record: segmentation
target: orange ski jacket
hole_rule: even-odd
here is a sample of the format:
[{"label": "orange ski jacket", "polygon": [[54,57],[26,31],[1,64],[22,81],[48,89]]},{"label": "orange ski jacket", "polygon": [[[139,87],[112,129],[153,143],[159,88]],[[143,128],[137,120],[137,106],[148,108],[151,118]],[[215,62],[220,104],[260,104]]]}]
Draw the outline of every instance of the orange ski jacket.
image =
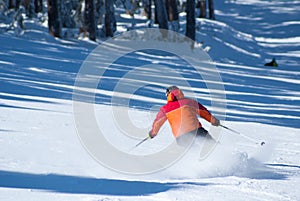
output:
[{"label": "orange ski jacket", "polygon": [[168,97],[168,103],[164,106],[161,107],[153,123],[152,128],[150,132],[151,136],[156,136],[160,129],[167,119],[172,129],[173,136],[176,138],[180,136],[195,130],[202,126],[198,119],[198,115],[213,124],[218,121],[205,107],[196,101],[188,98],[184,98],[184,97],[181,91],[179,91],[177,97],[176,95],[176,100],[173,100]]}]

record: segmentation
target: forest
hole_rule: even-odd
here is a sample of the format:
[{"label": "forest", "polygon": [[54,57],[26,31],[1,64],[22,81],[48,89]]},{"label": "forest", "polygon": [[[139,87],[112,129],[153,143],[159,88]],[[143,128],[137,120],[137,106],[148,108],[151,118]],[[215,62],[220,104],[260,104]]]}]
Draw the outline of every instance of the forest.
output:
[{"label": "forest", "polygon": [[[186,22],[185,35],[195,41],[195,17],[204,18],[215,19],[213,0],[135,0],[0,0],[0,22],[8,25],[0,29],[0,33],[9,30],[13,30],[19,34],[26,28],[24,25],[24,19],[33,19],[41,23],[46,23],[50,34],[55,37],[61,38],[70,37],[77,37],[82,36],[94,41],[98,38],[102,38],[113,37],[116,31],[117,26],[116,9],[122,9],[133,20],[137,14],[142,16],[148,20],[148,27],[156,27],[162,30],[170,30],[178,32],[180,30],[179,13],[186,13],[185,18]],[[75,35],[73,30],[76,30]]]}]

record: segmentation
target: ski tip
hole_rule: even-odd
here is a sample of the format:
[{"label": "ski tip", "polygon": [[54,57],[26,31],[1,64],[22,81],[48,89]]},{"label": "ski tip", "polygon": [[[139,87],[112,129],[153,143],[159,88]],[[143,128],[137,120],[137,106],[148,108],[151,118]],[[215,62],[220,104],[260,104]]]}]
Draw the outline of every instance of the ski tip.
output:
[{"label": "ski tip", "polygon": [[262,146],[266,144],[263,140],[260,144]]}]

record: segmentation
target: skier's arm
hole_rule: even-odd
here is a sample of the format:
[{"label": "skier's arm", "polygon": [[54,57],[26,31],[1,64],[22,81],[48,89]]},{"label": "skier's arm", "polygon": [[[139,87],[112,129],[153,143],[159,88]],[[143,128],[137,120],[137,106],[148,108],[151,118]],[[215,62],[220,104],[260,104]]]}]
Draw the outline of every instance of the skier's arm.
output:
[{"label": "skier's arm", "polygon": [[156,136],[159,131],[159,130],[163,124],[164,124],[167,119],[167,118],[164,111],[160,110],[156,116],[156,117],[153,123],[151,131],[149,133],[149,137],[153,138],[154,137]]},{"label": "skier's arm", "polygon": [[199,103],[198,104],[198,114],[207,121],[211,123],[211,124],[215,126],[219,126],[220,125],[220,121],[211,114],[204,106]]}]

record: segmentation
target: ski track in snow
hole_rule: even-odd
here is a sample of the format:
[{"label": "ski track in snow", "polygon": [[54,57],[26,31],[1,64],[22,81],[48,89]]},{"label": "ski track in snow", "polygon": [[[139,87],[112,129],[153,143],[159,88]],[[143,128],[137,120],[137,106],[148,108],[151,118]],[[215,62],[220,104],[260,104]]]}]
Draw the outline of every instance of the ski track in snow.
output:
[{"label": "ski track in snow", "polygon": [[[299,11],[300,5],[298,1],[267,1],[253,0],[245,1],[234,1],[215,2],[217,21],[197,19],[197,40],[210,49],[209,54],[220,72],[226,94],[226,125],[250,137],[267,143],[263,147],[223,129],[219,139],[221,143],[207,159],[198,161],[198,143],[179,161],[172,166],[159,172],[143,176],[124,175],[105,168],[94,160],[83,147],[77,135],[73,117],[72,99],[75,77],[83,61],[97,45],[91,42],[53,39],[43,27],[39,32],[30,28],[38,26],[29,21],[24,22],[27,28],[23,36],[15,36],[12,31],[0,35],[1,46],[0,51],[0,123],[0,201],[25,200],[84,200],[88,201],[145,200],[242,200],[300,200],[300,194],[297,187],[300,183],[300,164],[299,121],[300,111],[299,96],[300,92],[299,71]],[[143,78],[169,79],[178,82],[188,80],[192,88],[184,88],[186,95],[193,95],[216,115],[223,118],[219,108],[212,108],[210,94],[206,87],[206,82],[198,77],[196,72],[175,56],[156,52],[147,51],[133,53],[115,62],[102,78],[104,83],[97,91],[95,110],[99,126],[106,131],[106,137],[113,145],[122,151],[126,151],[139,141],[123,135],[111,116],[111,97],[116,96],[131,99],[129,113],[132,123],[148,131],[158,108],[164,103],[163,83],[149,82]],[[157,69],[144,68],[145,72],[139,80],[123,79],[130,84],[138,83],[149,84],[133,95],[124,93],[113,93],[114,87],[125,74],[139,65],[149,64],[165,65],[181,73],[182,77],[163,77]],[[173,139],[166,124],[157,138],[146,142],[141,146],[132,151],[132,154],[148,154],[164,149]],[[278,68],[262,66],[275,56],[279,64]],[[142,18],[137,20],[136,27],[144,27],[146,21]],[[131,25],[121,22],[119,30],[125,30]],[[213,73],[208,68],[202,71],[207,74]],[[121,110],[128,105],[117,105]],[[202,122],[206,128],[210,128],[206,122]],[[103,124],[103,113],[106,118]],[[225,100],[216,100],[221,103]]]}]

